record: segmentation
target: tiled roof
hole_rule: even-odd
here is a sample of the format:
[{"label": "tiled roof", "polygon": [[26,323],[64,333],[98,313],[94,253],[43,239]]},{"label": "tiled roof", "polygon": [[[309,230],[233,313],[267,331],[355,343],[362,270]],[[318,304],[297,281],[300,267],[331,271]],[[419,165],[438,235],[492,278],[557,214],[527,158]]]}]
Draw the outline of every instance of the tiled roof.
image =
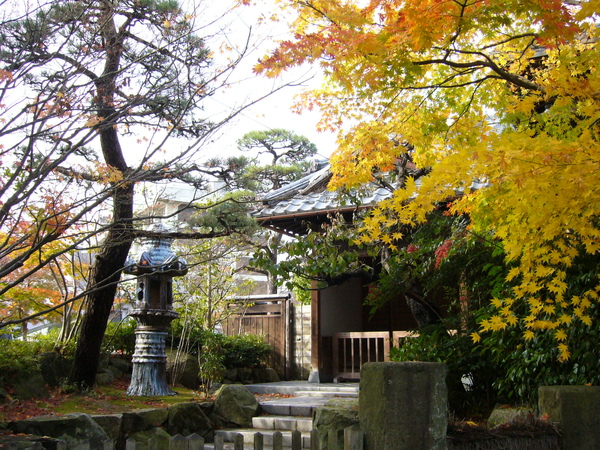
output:
[{"label": "tiled roof", "polygon": [[[310,227],[327,221],[327,215],[331,213],[344,213],[348,215],[357,210],[371,207],[392,195],[392,190],[372,184],[361,189],[360,195],[350,195],[335,191],[327,191],[327,185],[331,177],[330,165],[327,165],[321,169],[297,181],[269,193],[262,198],[263,207],[252,214],[255,219],[262,225],[290,235],[301,235],[306,233]],[[480,189],[488,184],[484,182],[474,181],[467,189],[471,191]],[[456,196],[464,195],[464,189],[456,189]],[[418,185],[421,180],[417,180]]]},{"label": "tiled roof", "polygon": [[383,199],[390,197],[391,193],[388,189],[378,188],[365,197],[360,198],[360,202],[351,200],[348,196],[335,191],[324,190],[320,192],[314,192],[306,194],[296,194],[291,197],[277,201],[268,202],[265,207],[253,214],[256,219],[261,218],[277,216],[305,214],[313,213],[332,212],[342,209],[366,207],[372,206]]},{"label": "tiled roof", "polygon": [[326,220],[327,214],[336,212],[349,213],[355,210],[374,206],[378,202],[391,196],[391,191],[384,188],[373,186],[369,189],[362,190],[362,195],[353,197],[336,191],[327,191],[327,185],[331,177],[330,167],[327,165],[321,169],[297,181],[269,193],[262,198],[263,207],[252,214],[256,220],[266,226],[291,235],[297,235],[306,233],[309,227],[307,223],[320,223]]}]

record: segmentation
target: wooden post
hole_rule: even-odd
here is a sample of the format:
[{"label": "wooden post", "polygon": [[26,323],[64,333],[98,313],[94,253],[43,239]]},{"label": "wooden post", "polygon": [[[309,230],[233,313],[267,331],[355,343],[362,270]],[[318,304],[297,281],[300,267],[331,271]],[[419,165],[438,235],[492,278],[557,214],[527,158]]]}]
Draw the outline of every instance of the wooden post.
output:
[{"label": "wooden post", "polygon": [[283,437],[281,431],[277,431],[273,433],[273,450],[282,450],[283,448]]},{"label": "wooden post", "polygon": [[[58,441],[56,447],[57,450],[67,450],[66,442],[64,441]],[[13,448],[12,445],[9,445],[8,448],[11,449]],[[17,446],[16,443],[14,447],[16,450]]]},{"label": "wooden post", "polygon": [[291,322],[293,319],[291,312],[291,303],[292,301],[290,295],[286,299],[282,299],[282,315],[283,313],[285,339],[284,346],[285,350],[284,361],[284,380],[292,380],[292,329]]},{"label": "wooden post", "polygon": [[136,448],[136,443],[135,439],[131,438],[130,438],[126,440],[126,444],[125,449],[128,450],[135,450]]},{"label": "wooden post", "polygon": [[224,442],[224,437],[221,435],[216,435],[214,439],[214,450],[223,450]]},{"label": "wooden post", "polygon": [[292,442],[292,450],[301,450],[302,448],[302,436],[300,431],[296,430],[295,430],[291,432]]},{"label": "wooden post", "polygon": [[316,281],[313,281],[311,295],[311,371],[312,371],[309,377],[309,381],[320,383],[321,382],[322,358],[322,345],[320,339],[321,330],[320,329],[320,290],[316,289],[317,287]]},{"label": "wooden post", "polygon": [[320,446],[320,440],[319,431],[315,428],[313,428],[310,433],[311,445],[311,450],[319,450]]},{"label": "wooden post", "polygon": [[254,450],[263,450],[263,436],[260,432],[256,432],[254,435]]},{"label": "wooden post", "polygon": [[244,435],[237,433],[234,439],[234,450],[244,450]]},{"label": "wooden post", "polygon": [[327,434],[327,446],[328,450],[339,450],[338,439],[338,430],[330,430]]},{"label": "wooden post", "polygon": [[103,445],[102,450],[114,450],[114,443],[112,440],[108,439],[104,441]]},{"label": "wooden post", "polygon": [[363,450],[364,442],[364,434],[358,425],[352,425],[344,430],[344,450]]},{"label": "wooden post", "polygon": [[188,443],[188,450],[204,450],[204,438],[195,433],[193,433],[193,434],[187,437]]},{"label": "wooden post", "polygon": [[187,450],[187,442],[186,438],[179,434],[178,434],[174,436],[169,440],[169,450]]},{"label": "wooden post", "polygon": [[156,435],[148,440],[148,445],[147,449],[150,450],[158,450],[158,441],[156,437]]}]

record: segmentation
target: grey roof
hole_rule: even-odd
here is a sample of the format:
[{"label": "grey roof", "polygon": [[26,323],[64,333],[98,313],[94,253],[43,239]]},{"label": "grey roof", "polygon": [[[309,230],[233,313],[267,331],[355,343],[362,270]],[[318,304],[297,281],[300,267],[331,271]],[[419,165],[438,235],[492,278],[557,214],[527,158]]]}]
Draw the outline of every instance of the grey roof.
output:
[{"label": "grey roof", "polygon": [[[262,199],[263,207],[251,214],[262,225],[282,233],[294,236],[306,234],[309,229],[315,229],[323,223],[328,222],[328,216],[333,213],[342,213],[350,222],[355,211],[372,207],[382,200],[391,197],[393,186],[387,189],[374,184],[370,184],[360,189],[360,194],[354,192],[349,195],[336,191],[327,191],[327,185],[331,178],[330,166],[328,164],[321,169],[281,188],[265,195]],[[455,189],[456,196],[462,196],[467,191],[473,191],[478,190],[489,185],[487,181],[481,180],[475,180],[468,186]],[[421,184],[419,179],[416,184]]]},{"label": "grey roof", "polygon": [[350,194],[327,190],[327,185],[331,177],[330,167],[328,164],[321,169],[277,190],[270,192],[262,198],[263,207],[252,214],[254,218],[264,226],[275,229],[286,234],[297,235],[305,234],[311,226],[327,221],[327,215],[333,213],[344,213],[349,214],[357,210],[371,207],[380,201],[391,196],[391,190],[372,185],[362,190],[359,196],[356,192]]},{"label": "grey roof", "polygon": [[390,197],[391,193],[388,189],[378,188],[367,195],[354,202],[347,196],[336,191],[330,191],[326,190],[319,192],[304,194],[297,193],[291,197],[274,202],[267,203],[265,207],[253,214],[255,218],[260,218],[289,215],[304,215],[312,213],[333,212],[341,209],[369,207],[386,198]]}]

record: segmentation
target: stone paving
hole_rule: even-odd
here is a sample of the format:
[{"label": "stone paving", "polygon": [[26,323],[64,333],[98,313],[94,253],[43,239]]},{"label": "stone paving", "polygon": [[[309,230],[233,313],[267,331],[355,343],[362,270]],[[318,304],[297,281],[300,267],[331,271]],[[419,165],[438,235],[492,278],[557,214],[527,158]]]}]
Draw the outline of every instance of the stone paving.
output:
[{"label": "stone paving", "polygon": [[[273,383],[255,384],[246,386],[250,391],[258,395],[282,394],[292,396],[260,401],[261,408],[266,415],[255,417],[253,421],[254,428],[250,429],[220,430],[216,433],[223,435],[226,441],[231,441],[236,434],[241,432],[245,437],[245,450],[252,450],[253,434],[259,431],[264,435],[265,444],[269,444],[272,439],[272,432],[281,431],[284,436],[284,448],[290,447],[285,445],[291,438],[291,431],[296,429],[302,431],[302,438],[303,448],[310,448],[310,431],[312,427],[312,416],[315,408],[322,406],[334,397],[358,397],[358,383],[322,384],[310,383],[306,381],[284,381]],[[233,444],[226,443],[224,449],[233,448]],[[213,448],[206,445],[206,449]],[[271,448],[266,445],[265,450]]]}]

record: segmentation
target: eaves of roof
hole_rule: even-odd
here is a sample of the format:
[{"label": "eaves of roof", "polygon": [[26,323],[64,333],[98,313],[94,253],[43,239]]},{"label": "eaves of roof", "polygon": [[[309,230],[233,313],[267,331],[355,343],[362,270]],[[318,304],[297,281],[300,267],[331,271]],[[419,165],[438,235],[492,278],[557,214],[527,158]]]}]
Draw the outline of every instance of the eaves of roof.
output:
[{"label": "eaves of roof", "polygon": [[[363,209],[372,207],[381,201],[391,197],[393,191],[373,184],[361,190],[361,194],[351,197],[337,191],[328,191],[326,188],[331,176],[330,168],[327,166],[318,171],[268,194],[262,199],[263,207],[251,214],[255,219],[264,226],[285,234],[296,236],[304,234],[308,231],[308,227],[327,221],[324,216],[335,213],[348,214]],[[455,190],[456,196],[463,196],[466,190],[472,191],[480,189],[488,184],[484,182],[474,181],[470,186]]]},{"label": "eaves of roof", "polygon": [[391,196],[391,192],[383,188],[377,188],[368,193],[366,196],[362,196],[359,201],[352,201],[346,196],[338,192],[325,190],[320,192],[315,192],[307,194],[297,194],[289,198],[267,205],[260,210],[253,213],[254,218],[260,221],[276,217],[278,218],[297,217],[328,213],[354,210],[371,207],[380,201]]}]

